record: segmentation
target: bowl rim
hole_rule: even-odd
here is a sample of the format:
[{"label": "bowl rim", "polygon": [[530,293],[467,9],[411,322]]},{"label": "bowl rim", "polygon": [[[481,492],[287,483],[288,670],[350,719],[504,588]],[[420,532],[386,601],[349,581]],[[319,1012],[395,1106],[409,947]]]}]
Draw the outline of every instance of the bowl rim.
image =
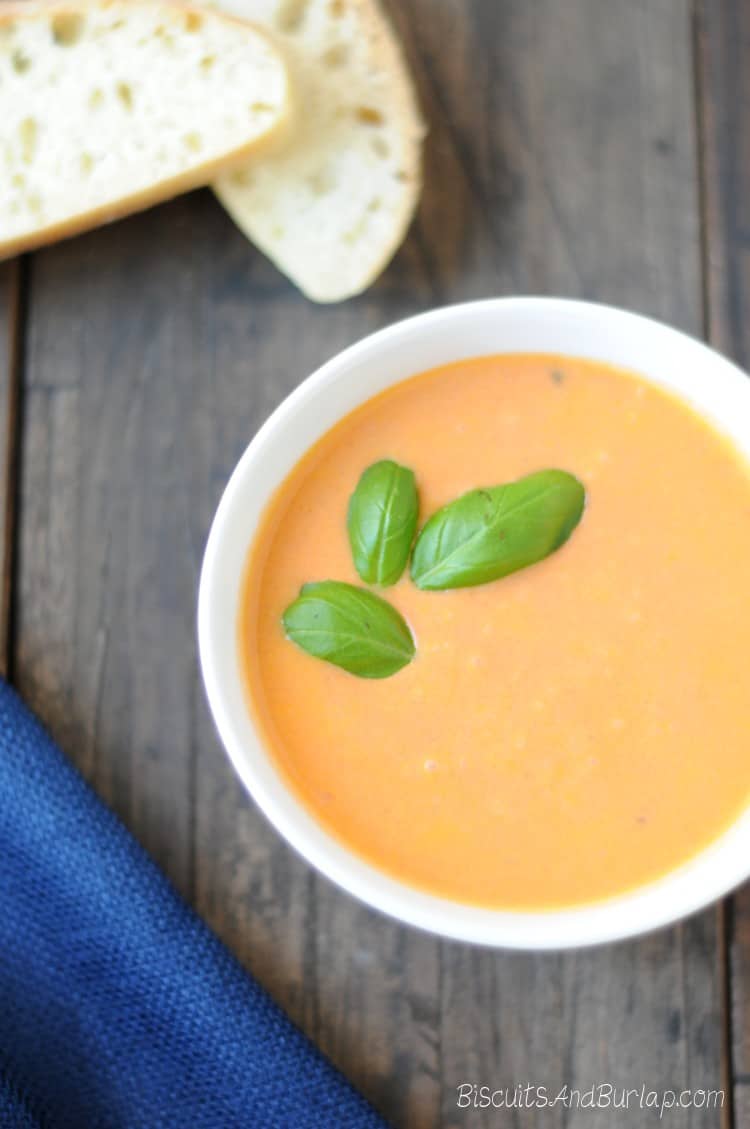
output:
[{"label": "bowl rim", "polygon": [[[260,497],[259,512],[265,508],[278,484],[250,485],[257,461],[271,448],[284,442],[284,431],[314,399],[334,387],[346,372],[386,346],[403,345],[440,325],[489,314],[552,315],[587,322],[613,318],[625,327],[646,333],[688,352],[715,369],[712,383],[746,398],[750,419],[750,379],[740,368],[698,339],[659,321],[615,306],[566,298],[520,296],[485,299],[440,307],[397,321],[348,346],[310,374],[281,402],[255,434],[234,468],[215,513],[206,544],[199,584],[197,625],[200,663],[208,702],[220,739],[243,785],[267,819],[304,860],[359,901],[401,922],[445,938],[498,948],[542,951],[584,947],[645,934],[689,916],[724,896],[750,875],[750,800],[736,820],[717,838],[684,863],[655,880],[604,900],[567,907],[516,911],[466,904],[431,894],[402,882],[366,861],[324,829],[295,794],[269,755],[243,697],[241,720],[236,696],[232,702],[221,667],[226,667],[227,632],[217,625],[219,604],[227,602],[227,584],[239,585],[239,574],[228,577],[223,562],[242,496],[250,490]],[[672,391],[724,435],[708,409],[672,385]],[[368,391],[335,415],[338,420],[377,393]],[[248,525],[244,533],[245,555],[255,533],[257,523]],[[386,381],[384,387],[398,384],[420,369]],[[750,457],[750,436],[742,453]],[[309,445],[291,459],[294,466]],[[701,384],[701,398],[706,399],[706,385]],[[464,357],[487,354],[481,349]],[[643,373],[641,378],[660,383]]]}]

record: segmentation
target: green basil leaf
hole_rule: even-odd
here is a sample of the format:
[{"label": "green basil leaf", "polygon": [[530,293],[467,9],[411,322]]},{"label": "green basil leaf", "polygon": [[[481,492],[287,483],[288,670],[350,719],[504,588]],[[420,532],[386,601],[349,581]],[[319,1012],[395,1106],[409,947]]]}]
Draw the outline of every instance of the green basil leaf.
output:
[{"label": "green basil leaf", "polygon": [[543,560],[567,540],[582,516],[586,492],[579,480],[567,472],[552,469],[532,474],[506,485],[470,491],[436,512],[427,522],[419,534],[412,557],[411,576],[419,589],[436,590],[481,585]]},{"label": "green basil leaf", "polygon": [[397,582],[406,567],[414,537],[418,518],[418,499],[413,471],[391,460],[382,460],[365,469],[350,500],[348,515],[348,533],[356,570],[366,583],[389,586]]},{"label": "green basil leaf", "polygon": [[407,665],[415,655],[415,644],[408,626],[398,611],[379,596],[350,584],[331,580],[303,585],[299,596],[284,612],[283,623],[287,637],[309,654],[334,664],[357,676],[374,679],[388,677]]}]

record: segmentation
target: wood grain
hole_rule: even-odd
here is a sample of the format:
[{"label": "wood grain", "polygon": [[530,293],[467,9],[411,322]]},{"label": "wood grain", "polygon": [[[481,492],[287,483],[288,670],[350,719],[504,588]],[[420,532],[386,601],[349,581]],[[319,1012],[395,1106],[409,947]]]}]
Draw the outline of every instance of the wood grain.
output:
[{"label": "wood grain", "polygon": [[[21,689],[96,786],[245,964],[395,1124],[413,1129],[496,1126],[598,1129],[613,1124],[611,1111],[516,1110],[500,1123],[496,1112],[456,1109],[456,1087],[463,1082],[585,1087],[599,1081],[628,1086],[718,1086],[721,1079],[722,973],[715,912],[641,942],[560,957],[509,955],[443,942],[401,927],[359,906],[314,874],[279,840],[241,790],[216,740],[200,687],[194,640],[195,591],[202,548],[212,513],[235,461],[260,422],[299,380],[343,345],[392,320],[436,303],[511,292],[566,293],[626,304],[700,333],[702,301],[691,22],[688,0],[640,0],[604,5],[598,0],[414,0],[391,8],[411,52],[431,127],[424,199],[418,222],[394,265],[369,293],[340,307],[316,308],[305,301],[245,242],[206,192],[37,254],[31,266],[23,443],[16,668]],[[679,1123],[689,1129],[720,1126],[717,1111],[692,1110]],[[633,1129],[653,1124],[653,1113],[632,1109],[626,1123]]]},{"label": "wood grain", "polygon": [[[746,64],[750,50],[750,8],[738,0],[702,0],[697,13],[697,75],[699,95],[704,196],[705,298],[710,340],[715,346],[738,361],[746,370],[750,365],[750,327],[747,316],[750,300],[750,150],[747,131],[747,115],[750,108],[750,75]],[[729,980],[728,993],[731,1004],[729,1031],[729,1073],[734,1076],[734,1118],[736,1126],[750,1125],[750,888],[746,885],[734,896],[728,915]]]}]

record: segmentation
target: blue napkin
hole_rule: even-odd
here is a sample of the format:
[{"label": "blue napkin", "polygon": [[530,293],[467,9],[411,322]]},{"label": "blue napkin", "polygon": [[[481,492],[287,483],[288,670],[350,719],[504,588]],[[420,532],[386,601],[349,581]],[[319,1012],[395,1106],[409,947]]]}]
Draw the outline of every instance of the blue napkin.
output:
[{"label": "blue napkin", "polygon": [[187,906],[114,815],[97,798],[13,691],[0,681],[0,1128],[42,1129],[383,1129],[381,1118],[285,1016]]}]

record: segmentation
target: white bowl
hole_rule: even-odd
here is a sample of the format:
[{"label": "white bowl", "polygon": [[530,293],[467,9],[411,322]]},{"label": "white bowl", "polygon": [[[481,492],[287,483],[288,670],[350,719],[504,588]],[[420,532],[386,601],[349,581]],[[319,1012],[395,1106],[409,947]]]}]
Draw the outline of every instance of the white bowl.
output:
[{"label": "white bowl", "polygon": [[277,409],[253,439],[236,468],[222,498],[210,532],[201,575],[198,616],[200,656],[209,702],[222,740],[245,787],[274,826],[306,860],[352,895],[401,921],[453,939],[520,949],[558,949],[608,941],[652,930],[698,910],[730,890],[750,874],[750,808],[717,841],[667,876],[619,897],[567,909],[532,912],[501,911],[458,903],[422,892],[379,871],[330,836],[290,790],[264,746],[249,712],[242,687],[237,642],[238,607],[243,566],[261,514],[274,491],[309,447],[346,414],[383,389],[417,373],[454,360],[493,353],[545,352],[592,358],[635,371],[678,394],[732,440],[750,458],[750,380],[739,369],[700,342],[662,324],[625,311],[589,303],[543,298],[510,298],[469,303],[437,310],[406,320],[374,334],[342,352],[305,380]]}]

